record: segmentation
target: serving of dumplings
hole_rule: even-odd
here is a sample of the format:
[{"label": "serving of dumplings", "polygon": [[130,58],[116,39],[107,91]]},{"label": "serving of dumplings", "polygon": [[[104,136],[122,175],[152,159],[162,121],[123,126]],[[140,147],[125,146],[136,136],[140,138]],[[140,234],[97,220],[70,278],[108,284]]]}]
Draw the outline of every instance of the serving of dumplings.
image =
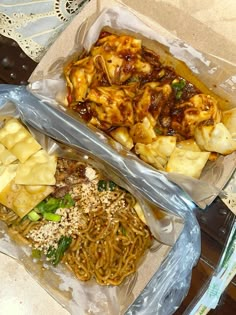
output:
[{"label": "serving of dumplings", "polygon": [[162,63],[157,53],[143,46],[141,40],[129,35],[123,34],[119,35],[104,31],[89,51],[85,51],[77,58],[69,62],[64,69],[64,75],[67,87],[67,106],[79,114],[89,125],[93,125],[102,130],[129,150],[135,153],[144,161],[159,170],[187,175],[195,178],[199,178],[208,160],[214,160],[220,155],[228,155],[236,150],[235,131],[235,124],[236,110],[222,111],[214,95],[205,94],[189,81],[177,74],[173,68]]}]

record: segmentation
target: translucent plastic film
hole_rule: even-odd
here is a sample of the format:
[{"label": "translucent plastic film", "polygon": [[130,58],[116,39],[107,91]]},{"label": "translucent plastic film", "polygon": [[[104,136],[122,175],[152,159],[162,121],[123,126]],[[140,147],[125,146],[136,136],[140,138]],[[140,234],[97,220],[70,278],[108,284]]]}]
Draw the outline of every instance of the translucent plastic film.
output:
[{"label": "translucent plastic film", "polygon": [[[63,112],[48,105],[36,98],[23,87],[1,85],[0,90],[0,116],[17,116],[31,128],[36,138],[51,152],[56,152],[60,155],[72,156],[75,148],[80,156],[85,156],[115,182],[133,193],[142,204],[148,224],[157,241],[157,246],[150,251],[135,276],[129,278],[120,287],[101,287],[94,283],[82,283],[74,278],[63,266],[56,268],[46,266],[45,273],[41,271],[41,266],[32,262],[28,247],[18,246],[11,241],[3,224],[1,224],[1,234],[0,247],[2,252],[17,258],[33,276],[50,294],[73,314],[116,314],[173,314],[187,293],[189,287],[192,269],[200,255],[200,248],[199,227],[194,214],[194,205],[180,188],[167,180],[164,175],[146,167],[133,156],[117,155],[117,151],[102,139],[102,134],[97,134],[84,124],[78,128],[77,120]],[[63,146],[59,146],[43,135],[51,137],[70,147],[69,151]],[[157,219],[159,211],[165,214],[162,221]]]}]

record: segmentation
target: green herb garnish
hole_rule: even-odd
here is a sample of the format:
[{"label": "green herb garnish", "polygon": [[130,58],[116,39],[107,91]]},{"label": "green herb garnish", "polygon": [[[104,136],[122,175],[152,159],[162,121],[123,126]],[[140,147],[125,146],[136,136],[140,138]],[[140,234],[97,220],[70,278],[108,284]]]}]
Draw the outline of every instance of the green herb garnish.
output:
[{"label": "green herb garnish", "polygon": [[51,197],[46,200],[44,200],[37,205],[32,211],[28,213],[27,217],[32,221],[37,221],[43,217],[45,219],[50,221],[59,222],[61,218],[61,216],[55,213],[57,209],[62,208],[69,208],[73,206],[74,206],[75,202],[71,196],[70,194],[66,194],[64,197],[60,198],[55,198]]},{"label": "green herb garnish", "polygon": [[108,184],[109,189],[110,191],[114,191],[117,186],[113,181],[109,181]]},{"label": "green herb garnish", "polygon": [[171,85],[172,87],[175,91],[175,96],[177,100],[180,100],[182,96],[183,90],[183,89],[186,85],[186,81],[183,79],[177,80],[177,79],[173,81]]},{"label": "green herb garnish", "polygon": [[39,220],[41,217],[35,210],[33,210],[28,213],[28,217],[31,221],[35,222]]},{"label": "green herb garnish", "polygon": [[173,89],[177,90],[175,91],[179,91],[181,90],[185,87],[186,83],[187,82],[183,79],[179,79],[181,80],[174,80],[171,85]]},{"label": "green herb garnish", "polygon": [[99,180],[99,183],[98,181],[97,188],[99,192],[100,190],[100,192],[109,190],[110,191],[114,191],[117,186],[113,181]]},{"label": "green herb garnish", "polygon": [[180,91],[177,91],[176,95],[175,96],[177,100],[181,99],[182,93],[184,92]]},{"label": "green herb garnish", "polygon": [[69,247],[71,243],[72,239],[71,237],[63,236],[59,239],[58,246],[57,248],[49,248],[49,249],[46,256],[48,258],[52,261],[52,264],[56,266],[59,263],[63,256],[65,252]]},{"label": "green herb garnish", "polygon": [[107,189],[107,182],[104,180],[99,180],[97,185],[98,191],[103,192],[101,191],[106,191]]},{"label": "green herb garnish", "polygon": [[59,207],[60,208],[69,208],[75,205],[75,201],[73,199],[70,194],[67,193],[61,200],[60,198]]},{"label": "green herb garnish", "polygon": [[61,219],[61,215],[54,213],[47,212],[43,213],[44,220],[45,218],[47,221],[60,222]]},{"label": "green herb garnish", "polygon": [[50,198],[39,203],[36,207],[36,208],[40,213],[49,212],[55,212],[59,207],[60,201],[61,200],[56,198],[50,197]]}]

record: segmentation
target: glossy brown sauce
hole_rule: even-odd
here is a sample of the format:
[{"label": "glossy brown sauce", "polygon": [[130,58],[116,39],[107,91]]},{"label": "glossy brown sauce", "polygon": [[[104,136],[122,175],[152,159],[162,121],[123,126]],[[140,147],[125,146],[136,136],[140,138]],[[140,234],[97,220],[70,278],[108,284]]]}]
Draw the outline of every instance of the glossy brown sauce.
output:
[{"label": "glossy brown sauce", "polygon": [[[108,87],[114,84],[117,86],[128,86],[135,82],[136,84],[136,96],[132,99],[134,113],[135,112],[137,102],[140,100],[139,91],[145,88],[145,84],[152,82],[157,83],[162,87],[169,84],[171,91],[167,97],[162,90],[150,89],[151,96],[148,111],[156,120],[156,127],[160,130],[162,135],[174,135],[188,139],[190,135],[181,133],[180,124],[184,117],[184,111],[188,105],[181,108],[178,107],[181,103],[188,102],[194,95],[202,93],[195,85],[178,75],[173,67],[163,64],[160,60],[160,56],[153,51],[142,46],[141,51],[138,55],[132,52],[132,47],[123,49],[118,55],[122,60],[122,64],[118,67],[113,79],[115,82],[111,83],[108,78],[101,60],[96,57],[96,66],[97,70],[96,75],[89,88],[104,87]],[[73,103],[73,109],[88,123],[93,117],[97,117],[97,113],[92,110],[91,101],[86,100],[83,102]],[[119,121],[116,115],[109,113],[114,124],[110,125],[102,121],[100,123],[100,128],[108,131],[119,125]],[[148,72],[136,70],[135,65],[137,60],[150,65],[151,70]],[[98,47],[102,45],[101,39],[113,34],[105,31],[101,33],[94,47]],[[105,42],[104,49],[109,52],[116,51],[116,46],[112,46],[109,42]],[[125,103],[119,105],[119,110],[122,115],[127,115],[127,109]],[[184,86],[180,89],[173,87],[173,82],[184,80]],[[120,73],[128,74],[128,79],[123,82],[119,82]],[[90,51],[85,55],[83,51],[82,57],[90,56]],[[112,104],[112,98],[109,102],[109,97],[107,97],[107,103]],[[144,117],[147,113],[145,112],[138,117]],[[96,90],[97,96],[100,91]]]}]

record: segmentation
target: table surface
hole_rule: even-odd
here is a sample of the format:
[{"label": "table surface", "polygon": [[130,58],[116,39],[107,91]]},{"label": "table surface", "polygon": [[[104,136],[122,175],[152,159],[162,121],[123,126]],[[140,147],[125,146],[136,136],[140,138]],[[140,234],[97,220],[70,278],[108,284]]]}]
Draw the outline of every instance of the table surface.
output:
[{"label": "table surface", "polygon": [[[187,307],[200,293],[203,286],[212,274],[216,266],[219,259],[234,219],[234,215],[227,208],[221,200],[217,198],[210,207],[205,210],[196,210],[197,217],[200,224],[201,230],[202,250],[200,259],[197,265],[193,270],[191,285],[187,296],[182,303],[180,307],[175,313],[175,315],[181,315]],[[28,274],[21,269],[21,266],[16,266],[16,262],[8,257],[0,255],[0,260],[1,266],[5,264],[9,267],[6,270],[14,269],[14,277],[9,273],[4,275],[2,267],[0,273],[0,279],[4,278],[4,286],[9,292],[3,294],[3,287],[0,288],[0,314],[17,314],[15,313],[24,315],[27,314],[41,315],[47,312],[47,303],[50,303],[50,311],[59,315],[69,314],[63,309],[45,292],[41,292],[40,288],[29,279]],[[12,40],[0,35],[0,83],[17,84],[27,84],[27,80],[37,64],[26,55],[17,44]],[[223,295],[217,308],[209,312],[210,315],[236,314],[236,281],[234,278]],[[24,298],[28,292],[34,296],[33,291],[37,297],[31,301],[29,306]],[[17,279],[17,271],[21,276],[21,283]],[[39,292],[43,304],[40,304],[38,298]],[[4,296],[8,296],[8,300],[1,299]],[[22,283],[25,287],[25,290],[21,290]],[[9,307],[10,303],[12,307],[12,313]]]}]

